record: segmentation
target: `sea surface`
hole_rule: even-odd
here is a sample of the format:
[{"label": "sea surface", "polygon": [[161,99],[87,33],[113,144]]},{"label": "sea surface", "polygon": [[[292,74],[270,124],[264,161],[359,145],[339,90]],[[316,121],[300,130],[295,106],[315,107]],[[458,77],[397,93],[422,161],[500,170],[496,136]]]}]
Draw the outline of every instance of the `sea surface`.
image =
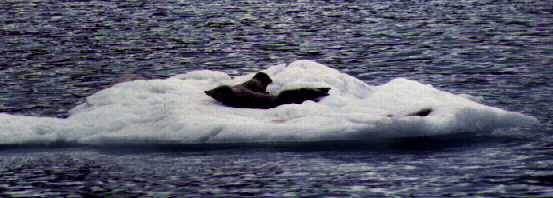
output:
[{"label": "sea surface", "polygon": [[249,0],[245,1],[155,0],[98,1],[66,0],[6,0],[0,2],[0,112],[16,115],[67,117],[69,109],[83,102],[84,98],[117,82],[124,75],[133,74],[153,78],[164,78],[194,70],[207,69],[239,75],[264,69],[268,66],[303,59],[313,60],[340,70],[373,85],[381,84],[399,76],[416,80],[450,92],[475,96],[485,104],[534,116],[542,122],[535,127],[498,131],[486,135],[462,134],[432,137],[385,139],[368,142],[326,142],[284,145],[126,145],[92,146],[60,144],[46,145],[0,145],[0,197],[91,197],[98,196],[121,197],[231,197],[235,196],[274,197],[553,197],[553,40],[553,1],[531,0],[495,0],[361,1],[347,0],[319,1],[303,0],[291,1]]}]

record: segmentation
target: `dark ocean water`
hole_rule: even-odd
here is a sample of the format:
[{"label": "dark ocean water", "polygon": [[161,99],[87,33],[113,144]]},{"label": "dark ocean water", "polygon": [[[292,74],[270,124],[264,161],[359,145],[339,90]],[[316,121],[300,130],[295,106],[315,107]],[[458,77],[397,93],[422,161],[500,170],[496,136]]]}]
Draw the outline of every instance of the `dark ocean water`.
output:
[{"label": "dark ocean water", "polygon": [[481,97],[483,103],[537,117],[541,123],[538,127],[501,131],[486,136],[468,135],[429,138],[397,139],[357,144],[323,143],[312,145],[129,146],[91,147],[64,145],[42,146],[0,146],[0,197],[110,196],[114,197],[172,196],[270,196],[423,197],[538,197],[553,196],[553,31],[553,1],[520,0],[408,1],[271,1],[267,0],[231,1],[152,1],[8,0],[0,2],[0,112],[22,115],[66,117],[68,111],[86,97],[108,86],[125,74],[137,74],[153,78],[161,78],[198,69],[213,69],[236,75],[259,70],[266,66],[301,59],[315,60],[352,75],[370,84],[380,84],[397,77],[405,77],[427,83],[444,90]]}]

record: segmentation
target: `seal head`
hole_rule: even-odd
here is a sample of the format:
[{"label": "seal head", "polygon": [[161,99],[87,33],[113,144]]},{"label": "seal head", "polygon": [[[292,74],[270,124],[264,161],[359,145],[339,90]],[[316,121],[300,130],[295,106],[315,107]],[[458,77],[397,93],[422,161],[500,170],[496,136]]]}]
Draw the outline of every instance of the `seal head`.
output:
[{"label": "seal head", "polygon": [[259,72],[255,74],[253,78],[241,84],[234,86],[237,87],[242,86],[252,91],[256,92],[260,92],[267,93],[266,90],[267,86],[272,83],[272,79],[265,73],[263,72]]}]

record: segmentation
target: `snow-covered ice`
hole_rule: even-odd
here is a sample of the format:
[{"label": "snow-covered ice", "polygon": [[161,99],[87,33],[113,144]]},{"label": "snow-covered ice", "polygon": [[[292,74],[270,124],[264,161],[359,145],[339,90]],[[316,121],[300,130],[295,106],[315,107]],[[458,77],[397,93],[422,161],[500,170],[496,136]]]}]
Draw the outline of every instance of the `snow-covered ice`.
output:
[{"label": "snow-covered ice", "polygon": [[[307,101],[302,104],[290,104],[271,109],[246,109],[224,107],[203,92],[223,84],[238,84],[251,78],[254,74],[232,78],[223,72],[203,70],[177,75],[167,79],[151,80],[138,80],[121,83],[86,98],[86,102],[72,109],[68,118],[64,119],[58,118],[19,116],[0,113],[0,144],[48,143],[61,141],[88,144],[107,144],[111,143],[126,144],[173,143],[191,144],[226,143],[306,142],[334,140],[358,140],[391,137],[431,136],[458,133],[487,133],[495,130],[532,125],[539,122],[533,117],[480,104],[470,99],[464,94],[458,95],[443,91],[415,81],[402,78],[396,78],[385,84],[373,86],[339,71],[318,63],[304,60],[285,65],[271,66],[264,70],[275,81],[266,89],[273,94],[286,89],[304,87],[331,87],[330,96],[324,98],[319,102]],[[423,108],[430,108],[434,110],[428,117],[405,116]]]}]

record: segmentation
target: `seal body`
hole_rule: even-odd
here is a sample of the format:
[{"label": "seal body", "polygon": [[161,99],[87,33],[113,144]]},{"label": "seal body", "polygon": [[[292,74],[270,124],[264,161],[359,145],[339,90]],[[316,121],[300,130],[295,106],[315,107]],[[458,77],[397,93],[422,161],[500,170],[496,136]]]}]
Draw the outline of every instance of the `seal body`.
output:
[{"label": "seal body", "polygon": [[214,89],[206,91],[205,92],[207,95],[227,106],[231,107],[240,108],[264,108],[262,109],[272,108],[278,106],[277,97],[271,95],[267,93],[259,92],[255,92],[250,90],[243,87],[232,87],[225,85],[214,88]]},{"label": "seal body", "polygon": [[311,100],[316,101],[321,98],[329,95],[328,91],[329,93],[330,88],[300,88],[298,89],[294,89],[282,91],[278,96],[277,99],[277,103],[282,104],[300,104],[307,100]]},{"label": "seal body", "polygon": [[241,108],[272,108],[278,106],[277,101],[277,97],[270,95],[266,90],[267,86],[272,82],[271,78],[265,73],[261,72],[257,72],[253,78],[241,84],[233,86],[223,85],[210,90],[204,92],[211,97],[225,105],[230,107]]},{"label": "seal body", "polygon": [[258,72],[252,79],[240,84],[233,86],[223,85],[207,91],[205,91],[206,94],[226,106],[238,108],[260,108],[264,109],[273,108],[283,104],[300,104],[307,100],[312,100],[316,101],[320,98],[329,95],[328,92],[331,88],[302,88],[282,91],[279,95],[275,96],[265,91],[267,87],[272,81],[268,75],[262,72]]}]

